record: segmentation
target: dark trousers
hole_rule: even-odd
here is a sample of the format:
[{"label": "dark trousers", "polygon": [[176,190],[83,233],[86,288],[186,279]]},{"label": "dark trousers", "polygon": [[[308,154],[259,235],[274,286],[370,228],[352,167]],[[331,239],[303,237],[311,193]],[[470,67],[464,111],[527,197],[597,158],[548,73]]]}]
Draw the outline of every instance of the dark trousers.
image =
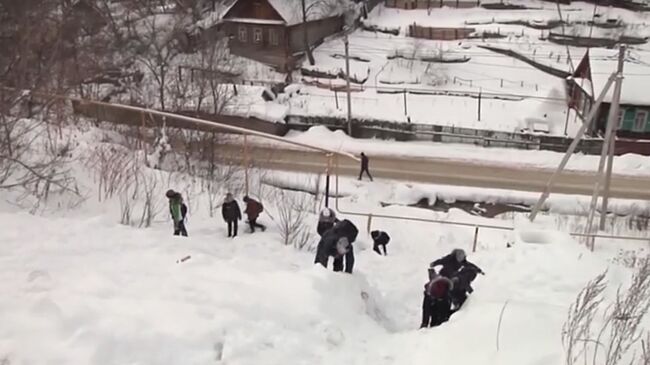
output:
[{"label": "dark trousers", "polygon": [[261,231],[266,231],[266,227],[264,225],[257,223],[257,218],[253,219],[250,219],[249,217],[249,225],[252,233],[256,232],[255,231],[255,228],[259,228],[263,230]]},{"label": "dark trousers", "polygon": [[447,299],[434,299],[425,293],[422,306],[422,320],[420,328],[425,328],[438,326],[448,320],[451,313],[451,302]]},{"label": "dark trousers", "polygon": [[236,237],[238,232],[238,221],[236,220],[229,220],[227,221],[228,229],[228,237]]},{"label": "dark trousers", "polygon": [[353,251],[351,248],[344,256],[338,255],[334,257],[333,266],[333,272],[339,272],[344,271],[344,259],[345,261],[345,271],[351,274],[353,269],[355,260]]},{"label": "dark trousers", "polygon": [[184,221],[182,220],[176,225],[175,226],[174,232],[174,236],[182,235],[187,237],[188,235],[186,228],[184,224]]},{"label": "dark trousers", "polygon": [[373,181],[373,179],[369,171],[368,167],[362,167],[360,172],[359,177],[358,179],[361,180],[364,172],[365,172],[368,177],[369,177],[370,181]]},{"label": "dark trousers", "polygon": [[382,253],[379,248],[382,247],[383,251],[383,255],[387,255],[386,245],[383,245],[375,243],[373,246],[373,250],[380,255],[382,255]]}]

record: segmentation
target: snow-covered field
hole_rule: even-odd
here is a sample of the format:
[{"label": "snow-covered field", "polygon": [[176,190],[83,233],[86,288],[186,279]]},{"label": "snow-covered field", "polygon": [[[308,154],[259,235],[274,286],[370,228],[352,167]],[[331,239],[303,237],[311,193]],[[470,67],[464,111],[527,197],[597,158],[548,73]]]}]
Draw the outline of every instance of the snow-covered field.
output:
[{"label": "snow-covered field", "polygon": [[[614,261],[619,248],[636,250],[642,247],[605,242],[593,253],[544,222],[534,226],[519,222],[504,222],[518,227],[515,231],[482,231],[476,251],[469,257],[487,273],[474,282],[475,291],[463,309],[447,323],[434,329],[418,330],[422,292],[428,262],[458,247],[471,252],[474,228],[379,219],[373,220],[373,229],[383,229],[392,236],[387,258],[378,256],[370,248],[364,217],[348,216],[361,230],[355,247],[356,259],[354,275],[338,274],[313,265],[315,237],[302,251],[282,244],[277,224],[280,206],[286,203],[274,189],[259,183],[271,173],[257,172],[251,179],[251,194],[263,200],[266,210],[259,220],[270,227],[265,233],[248,234],[242,227],[239,238],[229,240],[218,210],[213,218],[209,214],[207,193],[198,178],[146,169],[142,175],[159,179],[152,203],[157,214],[148,229],[119,224],[124,201],[114,197],[99,202],[91,165],[73,165],[79,186],[87,199],[69,210],[55,204],[31,216],[11,203],[12,194],[1,192],[0,217],[6,229],[0,230],[0,278],[4,294],[0,306],[0,362],[7,364],[272,364],[323,364],[328,363],[373,364],[424,364],[452,362],[459,365],[483,363],[508,365],[561,363],[564,356],[560,340],[563,322],[570,304],[586,282],[607,268],[611,285],[607,293],[610,299],[618,284],[627,284],[631,270]],[[393,203],[407,204],[427,191],[392,182],[360,183],[347,181],[349,194],[340,200],[343,208],[356,211],[481,223],[491,221],[455,210],[445,213],[398,206],[380,207],[380,201],[392,190]],[[188,224],[189,238],[172,237],[164,193],[169,187],[182,191],[190,207]],[[76,147],[72,152],[73,162],[110,140],[90,131],[71,133]],[[315,231],[316,213],[323,202],[300,192],[283,193],[309,203],[305,223]],[[219,187],[219,195],[242,186],[239,175]],[[132,201],[136,219],[144,202]]]}]

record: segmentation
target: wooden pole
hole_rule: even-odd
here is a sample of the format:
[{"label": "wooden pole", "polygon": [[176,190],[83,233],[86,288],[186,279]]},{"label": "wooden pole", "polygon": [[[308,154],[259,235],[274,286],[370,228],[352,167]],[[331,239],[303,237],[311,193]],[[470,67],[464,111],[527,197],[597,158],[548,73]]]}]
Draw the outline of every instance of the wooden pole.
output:
[{"label": "wooden pole", "polygon": [[[618,73],[612,101],[609,112],[608,121],[608,125],[612,123],[612,128],[617,127],[620,122],[619,117],[620,101],[623,79],[624,60],[626,48],[625,45],[621,45],[619,49],[619,56],[617,72]],[[614,131],[610,136],[607,161],[603,195],[600,220],[599,225],[600,230],[604,230],[605,226],[610,192],[612,170],[613,168],[613,160],[615,146],[616,132]]]},{"label": "wooden pole", "polygon": [[590,111],[588,116],[576,134],[559,165],[547,182],[544,190],[532,210],[529,219],[532,223],[536,217],[543,204],[548,197],[557,177],[564,169],[583,135],[594,119],[603,100],[616,77],[616,73],[613,73],[608,79],[596,102]]}]

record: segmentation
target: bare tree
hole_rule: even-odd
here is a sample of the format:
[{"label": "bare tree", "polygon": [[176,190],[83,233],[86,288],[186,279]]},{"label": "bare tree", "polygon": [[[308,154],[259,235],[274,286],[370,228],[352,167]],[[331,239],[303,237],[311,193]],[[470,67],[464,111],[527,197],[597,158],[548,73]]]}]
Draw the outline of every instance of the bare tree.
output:
[{"label": "bare tree", "polygon": [[[345,5],[345,1],[339,0],[299,0],[300,11],[302,22],[303,44],[304,50],[308,58],[310,65],[315,65],[315,61],[311,47],[311,42],[309,38],[309,28],[307,24],[308,22],[326,17],[326,15],[333,14],[338,10]],[[295,1],[293,0],[284,0],[287,1]]]},{"label": "bare tree", "polygon": [[276,197],[276,203],[278,215],[276,223],[280,231],[281,238],[284,245],[292,245],[299,249],[303,249],[311,242],[312,234],[310,227],[305,221],[307,217],[310,203],[308,197],[304,195],[289,194],[279,191]]}]

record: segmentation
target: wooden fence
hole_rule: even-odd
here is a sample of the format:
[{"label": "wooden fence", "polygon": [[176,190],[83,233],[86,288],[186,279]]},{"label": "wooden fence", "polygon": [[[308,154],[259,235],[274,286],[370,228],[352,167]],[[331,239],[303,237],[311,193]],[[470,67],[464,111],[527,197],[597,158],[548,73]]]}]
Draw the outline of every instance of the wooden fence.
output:
[{"label": "wooden fence", "polygon": [[414,23],[409,25],[408,34],[410,37],[434,40],[454,40],[465,39],[475,32],[475,28],[453,28],[433,27],[419,26]]},{"label": "wooden fence", "polygon": [[447,7],[456,8],[471,8],[480,6],[480,0],[385,0],[384,5],[389,8],[409,9],[426,9]]}]

